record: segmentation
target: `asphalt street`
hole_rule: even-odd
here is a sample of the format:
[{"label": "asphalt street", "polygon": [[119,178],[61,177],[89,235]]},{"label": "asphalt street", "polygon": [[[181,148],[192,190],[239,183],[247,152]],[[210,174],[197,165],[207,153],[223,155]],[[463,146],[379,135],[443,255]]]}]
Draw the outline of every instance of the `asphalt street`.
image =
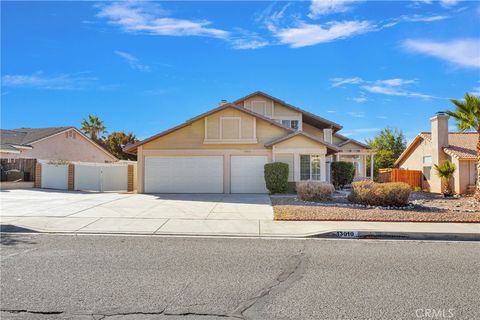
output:
[{"label": "asphalt street", "polygon": [[455,242],[352,240],[323,240],[199,238],[144,236],[58,235],[39,235],[1,234],[1,319],[283,319],[480,319],[480,243]]}]

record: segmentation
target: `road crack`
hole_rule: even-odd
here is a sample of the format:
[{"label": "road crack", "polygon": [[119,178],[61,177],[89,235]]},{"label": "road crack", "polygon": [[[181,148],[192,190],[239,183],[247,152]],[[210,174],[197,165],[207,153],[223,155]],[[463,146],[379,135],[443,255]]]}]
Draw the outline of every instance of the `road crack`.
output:
[{"label": "road crack", "polygon": [[261,289],[252,297],[242,302],[238,305],[230,316],[242,319],[246,319],[245,313],[262,303],[270,296],[285,290],[291,286],[295,282],[302,278],[307,260],[305,252],[306,241],[301,249],[295,254],[289,257],[287,262],[287,266],[275,279],[272,283]]}]

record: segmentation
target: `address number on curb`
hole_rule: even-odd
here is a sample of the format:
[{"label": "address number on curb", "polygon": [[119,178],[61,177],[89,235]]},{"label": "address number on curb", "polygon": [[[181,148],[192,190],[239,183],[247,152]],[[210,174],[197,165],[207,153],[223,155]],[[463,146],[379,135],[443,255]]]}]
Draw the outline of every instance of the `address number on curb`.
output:
[{"label": "address number on curb", "polygon": [[337,231],[336,233],[337,237],[342,238],[358,238],[359,236],[357,231]]}]

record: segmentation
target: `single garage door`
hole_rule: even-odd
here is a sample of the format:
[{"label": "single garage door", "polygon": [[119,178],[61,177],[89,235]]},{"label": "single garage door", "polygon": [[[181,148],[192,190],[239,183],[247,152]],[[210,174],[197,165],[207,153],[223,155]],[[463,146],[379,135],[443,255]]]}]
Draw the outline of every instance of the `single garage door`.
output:
[{"label": "single garage door", "polygon": [[264,166],[267,162],[267,156],[231,156],[231,193],[267,193],[264,177]]},{"label": "single garage door", "polygon": [[223,156],[201,156],[179,157],[172,157],[165,156],[161,157],[145,157],[145,183],[144,188],[145,193],[223,193]]}]

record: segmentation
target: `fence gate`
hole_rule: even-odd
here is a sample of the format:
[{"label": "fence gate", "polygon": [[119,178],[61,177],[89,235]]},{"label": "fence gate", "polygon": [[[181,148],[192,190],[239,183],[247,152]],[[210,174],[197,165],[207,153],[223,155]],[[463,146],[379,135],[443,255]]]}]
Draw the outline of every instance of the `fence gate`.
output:
[{"label": "fence gate", "polygon": [[128,165],[124,164],[84,164],[76,163],[74,176],[75,186],[74,185],[75,190],[92,191],[126,191],[128,187]]},{"label": "fence gate", "polygon": [[66,190],[68,189],[68,165],[58,165],[54,164],[42,163],[41,172],[41,188],[55,189]]}]

